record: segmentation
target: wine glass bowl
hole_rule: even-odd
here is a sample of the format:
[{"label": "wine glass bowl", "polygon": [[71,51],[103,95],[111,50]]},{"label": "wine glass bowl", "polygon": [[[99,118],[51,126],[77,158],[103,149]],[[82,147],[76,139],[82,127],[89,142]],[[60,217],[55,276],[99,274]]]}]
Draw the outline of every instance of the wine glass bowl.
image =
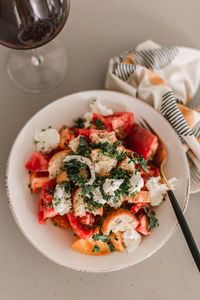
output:
[{"label": "wine glass bowl", "polygon": [[[58,41],[45,45],[55,38],[62,29],[65,24],[68,17],[70,5],[70,0],[0,0],[0,44],[7,47],[18,50],[31,50],[29,51],[13,51],[9,54],[7,64],[7,70],[9,77],[17,86],[26,91],[34,93],[38,93],[55,88],[64,78],[68,67],[67,53],[64,47],[60,45]],[[46,46],[36,51],[35,48]]]},{"label": "wine glass bowl", "polygon": [[69,0],[0,0],[0,43],[5,46],[16,49],[32,49],[43,45],[54,39],[64,26],[68,16],[69,10]]}]

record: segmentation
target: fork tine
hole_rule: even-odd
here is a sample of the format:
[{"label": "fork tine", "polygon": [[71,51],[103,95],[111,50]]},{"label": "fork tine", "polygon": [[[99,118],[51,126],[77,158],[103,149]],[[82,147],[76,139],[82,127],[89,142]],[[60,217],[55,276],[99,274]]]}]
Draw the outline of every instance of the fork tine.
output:
[{"label": "fork tine", "polygon": [[146,125],[143,118],[139,118],[138,120],[137,118],[137,124],[146,129],[148,130],[151,128],[148,128],[147,123]]}]

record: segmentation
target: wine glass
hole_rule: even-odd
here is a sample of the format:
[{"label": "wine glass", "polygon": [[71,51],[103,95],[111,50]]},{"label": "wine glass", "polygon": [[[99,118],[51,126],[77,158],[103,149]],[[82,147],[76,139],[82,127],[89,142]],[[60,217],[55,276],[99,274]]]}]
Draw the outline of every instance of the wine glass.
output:
[{"label": "wine glass", "polygon": [[[11,51],[8,56],[7,65],[8,74],[11,80],[19,87],[26,91],[36,93],[55,88],[64,78],[68,65],[66,49],[57,42],[53,42],[47,45],[46,44],[56,37],[65,24],[69,13],[70,0],[0,0],[0,44],[18,50],[16,51]],[[45,45],[45,46],[39,49],[34,49]],[[23,50],[33,49],[28,51]]]}]

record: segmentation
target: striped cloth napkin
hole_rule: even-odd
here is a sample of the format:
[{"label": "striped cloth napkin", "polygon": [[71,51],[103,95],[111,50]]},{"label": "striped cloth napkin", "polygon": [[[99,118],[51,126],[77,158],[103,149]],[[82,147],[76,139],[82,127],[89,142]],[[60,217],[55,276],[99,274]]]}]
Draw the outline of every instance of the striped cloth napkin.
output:
[{"label": "striped cloth napkin", "polygon": [[114,90],[125,93],[138,98],[144,101],[158,110],[168,121],[175,130],[180,138],[184,148],[187,153],[190,168],[191,186],[191,194],[200,191],[200,108],[190,108],[186,106],[190,100],[195,94],[198,88],[200,80],[200,51],[194,49],[182,47],[162,47],[149,39],[135,48],[137,49],[131,49],[116,57],[110,59],[105,84],[106,89]]}]

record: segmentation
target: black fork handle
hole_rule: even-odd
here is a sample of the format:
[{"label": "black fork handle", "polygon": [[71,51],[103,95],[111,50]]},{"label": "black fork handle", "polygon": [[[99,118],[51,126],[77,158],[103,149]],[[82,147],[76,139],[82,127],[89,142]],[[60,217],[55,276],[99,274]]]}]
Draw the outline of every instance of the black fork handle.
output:
[{"label": "black fork handle", "polygon": [[185,238],[189,248],[197,267],[200,273],[200,253],[194,239],[186,220],[180,207],[178,203],[172,190],[168,190],[168,192],[167,192],[171,202],[173,208],[177,218],[180,226]]}]

